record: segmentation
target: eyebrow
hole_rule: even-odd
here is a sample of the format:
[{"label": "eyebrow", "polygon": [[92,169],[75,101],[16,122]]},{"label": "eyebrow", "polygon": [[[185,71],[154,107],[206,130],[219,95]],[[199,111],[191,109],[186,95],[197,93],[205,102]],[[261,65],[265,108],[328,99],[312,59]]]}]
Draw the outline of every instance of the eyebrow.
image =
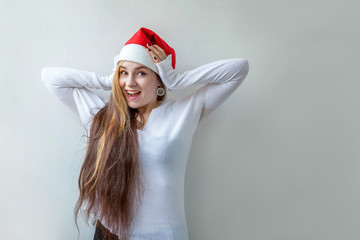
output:
[{"label": "eyebrow", "polygon": [[[136,67],[135,70],[142,69],[142,68],[147,69],[146,67],[142,66],[138,67]],[[128,69],[125,67],[125,66],[120,66],[120,68]]]}]

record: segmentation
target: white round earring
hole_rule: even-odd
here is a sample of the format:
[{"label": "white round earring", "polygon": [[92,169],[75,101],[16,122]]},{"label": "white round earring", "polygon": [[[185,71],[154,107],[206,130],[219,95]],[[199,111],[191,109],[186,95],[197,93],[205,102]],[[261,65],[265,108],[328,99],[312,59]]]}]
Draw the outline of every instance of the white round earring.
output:
[{"label": "white round earring", "polygon": [[156,92],[158,96],[162,96],[166,93],[165,92],[164,88],[163,88],[159,86],[156,91]]}]

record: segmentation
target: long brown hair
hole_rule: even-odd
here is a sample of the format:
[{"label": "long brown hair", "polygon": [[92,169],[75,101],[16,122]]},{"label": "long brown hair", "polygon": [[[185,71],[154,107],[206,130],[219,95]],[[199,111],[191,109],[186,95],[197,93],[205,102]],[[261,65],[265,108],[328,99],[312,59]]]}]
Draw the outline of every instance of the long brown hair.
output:
[{"label": "long brown hair", "polygon": [[[138,153],[139,147],[137,135],[137,129],[144,127],[144,119],[140,112],[135,109],[128,107],[126,100],[119,83],[119,69],[124,61],[120,61],[115,72],[112,84],[112,91],[109,102],[97,112],[92,121],[85,157],[80,173],[78,181],[79,195],[74,212],[76,225],[79,233],[77,221],[78,214],[83,204],[87,205],[85,212],[85,217],[87,224],[91,214],[94,214],[92,224],[94,226],[98,218],[105,221],[108,227],[113,229],[114,233],[120,233],[119,240],[125,240],[129,239],[135,214],[141,202],[141,197],[143,193],[143,184],[141,180],[141,170],[138,157]],[[109,234],[110,232],[104,229],[105,239],[113,239]],[[165,95],[157,98],[160,103],[166,98],[166,92]],[[156,74],[162,87],[166,89],[158,74]]]}]

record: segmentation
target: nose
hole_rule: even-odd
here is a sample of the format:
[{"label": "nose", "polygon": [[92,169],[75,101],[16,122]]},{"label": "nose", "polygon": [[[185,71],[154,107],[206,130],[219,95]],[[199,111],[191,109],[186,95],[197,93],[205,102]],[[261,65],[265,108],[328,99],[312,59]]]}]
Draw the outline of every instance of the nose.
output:
[{"label": "nose", "polygon": [[135,77],[131,74],[127,77],[126,82],[126,86],[131,87],[136,86],[137,83],[136,82]]}]

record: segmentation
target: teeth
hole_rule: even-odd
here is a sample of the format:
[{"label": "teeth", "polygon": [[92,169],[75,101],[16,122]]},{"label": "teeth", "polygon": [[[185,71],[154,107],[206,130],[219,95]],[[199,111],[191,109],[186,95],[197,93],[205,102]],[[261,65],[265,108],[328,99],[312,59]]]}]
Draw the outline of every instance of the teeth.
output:
[{"label": "teeth", "polygon": [[127,92],[130,97],[134,97],[133,96],[140,93],[140,91],[127,91]]}]

